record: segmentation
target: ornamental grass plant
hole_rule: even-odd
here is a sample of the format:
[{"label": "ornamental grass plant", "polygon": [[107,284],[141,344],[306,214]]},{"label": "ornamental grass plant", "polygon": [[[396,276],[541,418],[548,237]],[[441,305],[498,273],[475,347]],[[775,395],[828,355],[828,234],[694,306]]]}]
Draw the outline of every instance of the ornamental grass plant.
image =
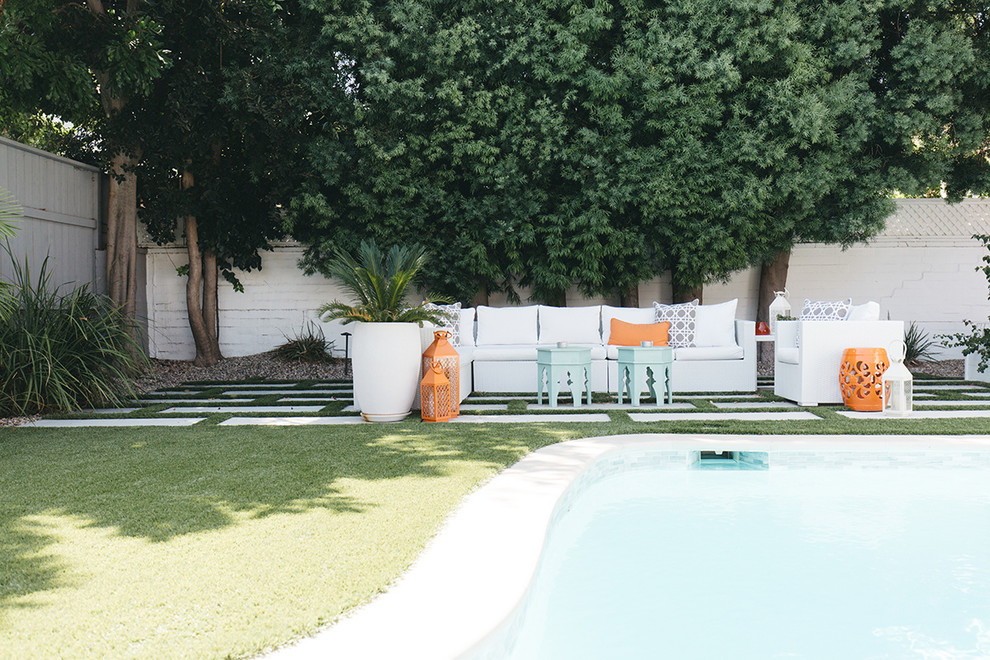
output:
[{"label": "ornamental grass plant", "polygon": [[108,298],[90,291],[87,285],[64,292],[52,283],[52,274],[47,257],[34,278],[27,263],[18,261],[6,245],[6,251],[13,265],[13,277],[7,288],[0,293],[0,416],[33,414],[121,404],[126,398],[134,396],[130,381],[145,363],[146,358],[136,340],[133,326]]}]

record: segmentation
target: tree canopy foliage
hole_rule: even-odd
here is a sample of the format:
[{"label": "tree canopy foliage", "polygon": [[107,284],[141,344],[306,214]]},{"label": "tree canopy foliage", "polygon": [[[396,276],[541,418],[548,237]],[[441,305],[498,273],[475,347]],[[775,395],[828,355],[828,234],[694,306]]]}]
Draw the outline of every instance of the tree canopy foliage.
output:
[{"label": "tree canopy foliage", "polygon": [[466,300],[478,290],[531,286],[536,299],[555,300],[575,282],[588,294],[610,294],[669,269],[677,289],[689,289],[765,260],[800,239],[848,244],[865,239],[882,228],[891,191],[936,187],[944,179],[954,191],[987,187],[987,9],[968,3],[707,0],[564,2],[557,0],[494,3],[476,2],[318,0],[312,4],[324,19],[311,54],[335,84],[335,94],[320,93],[319,110],[338,119],[313,136],[308,155],[312,175],[293,201],[291,230],[312,245],[308,265],[319,270],[337,245],[352,246],[369,234],[384,243],[429,239],[437,256],[426,274],[435,289]]},{"label": "tree canopy foliage", "polygon": [[990,7],[973,0],[510,0],[494,3],[477,0],[232,0],[224,3],[132,0],[22,0],[0,4],[0,110],[55,115],[92,131],[117,174],[141,172],[141,216],[157,239],[168,240],[175,216],[190,218],[201,253],[225,271],[259,266],[258,252],[284,228],[308,244],[307,267],[324,271],[339,248],[353,251],[366,238],[384,245],[425,243],[433,254],[424,272],[427,289],[467,301],[478,292],[530,288],[537,299],[556,302],[575,283],[587,294],[612,296],[669,270],[678,295],[768,260],[801,239],[850,245],[881,230],[893,190],[914,194],[946,184],[951,197],[990,191]]}]

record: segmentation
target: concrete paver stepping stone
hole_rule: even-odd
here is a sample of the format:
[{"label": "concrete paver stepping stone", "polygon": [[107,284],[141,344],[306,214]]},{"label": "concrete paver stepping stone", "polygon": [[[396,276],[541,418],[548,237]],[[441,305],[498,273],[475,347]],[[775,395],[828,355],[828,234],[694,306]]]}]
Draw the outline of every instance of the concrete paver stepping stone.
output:
[{"label": "concrete paver stepping stone", "polygon": [[306,392],[309,390],[291,389],[271,389],[269,390],[232,390],[224,391],[223,394],[229,394],[243,396],[250,396],[255,397],[273,395],[293,395]]},{"label": "concrete paver stepping stone", "polygon": [[495,404],[487,403],[483,404],[473,403],[467,403],[461,402],[458,408],[463,411],[484,411],[507,410],[508,404],[503,403],[501,404]]},{"label": "concrete paver stepping stone", "polygon": [[703,412],[693,413],[629,413],[629,417],[634,421],[641,422],[672,421],[790,421],[819,420],[823,418],[806,411],[782,411],[774,412],[727,412],[707,413]]},{"label": "concrete paver stepping stone", "polygon": [[57,419],[43,419],[21,425],[21,428],[26,427],[57,428],[63,427],[67,428],[76,427],[115,427],[144,426],[165,427],[190,426],[206,419],[202,418],[131,418],[107,419],[81,419],[77,420]]},{"label": "concrete paver stepping stone", "polygon": [[461,415],[451,421],[451,423],[522,423],[545,422],[557,423],[594,422],[607,422],[611,421],[610,417],[603,413],[587,413],[583,414],[577,413],[571,414],[566,413],[562,414],[536,414],[514,415]]},{"label": "concrete paver stepping stone", "polygon": [[[963,392],[962,394],[966,396],[977,398],[990,398],[990,390],[985,392]],[[914,395],[917,396],[917,394]]]},{"label": "concrete paver stepping stone", "polygon": [[957,406],[961,407],[972,406],[983,406],[990,407],[990,399],[982,401],[976,400],[948,400],[926,401],[914,401],[914,407],[944,407]]},{"label": "concrete paver stepping stone", "polygon": [[315,397],[286,397],[277,399],[279,403],[304,403],[308,402],[312,403],[319,402],[323,402],[327,403],[332,402],[350,401],[352,397],[343,397],[339,398],[323,396],[319,396]]},{"label": "concrete paver stepping stone", "polygon": [[232,417],[219,423],[218,426],[248,426],[253,425],[272,426],[332,425],[347,424],[360,424],[367,423],[361,416],[345,416],[305,417]]},{"label": "concrete paver stepping stone", "polygon": [[789,408],[798,408],[797,404],[789,401],[744,401],[740,402],[732,401],[713,401],[711,404],[718,408],[723,409],[756,408],[778,409]]},{"label": "concrete paver stepping stone", "polygon": [[982,418],[990,418],[990,409],[986,410],[913,410],[910,415],[897,417],[891,416],[886,416],[881,412],[836,411],[840,414],[851,419],[940,419],[963,418],[971,419]]},{"label": "concrete paver stepping stone", "polygon": [[977,390],[984,389],[977,385],[955,384],[929,384],[914,382],[913,389],[918,390],[931,391],[948,390],[946,391],[959,390]]},{"label": "concrete paver stepping stone", "polygon": [[570,404],[560,405],[556,408],[550,408],[548,404],[537,404],[531,403],[527,405],[527,410],[551,411],[564,409],[569,410],[645,410],[697,410],[696,406],[688,402],[676,402],[668,404],[659,404],[652,402],[643,402],[637,407],[632,406],[632,404],[627,402],[620,404],[616,402],[610,403],[598,403],[584,404],[579,407],[575,407]]},{"label": "concrete paver stepping stone", "polygon": [[209,413],[267,413],[318,412],[325,406],[319,405],[312,406],[207,406],[175,407],[162,410],[157,414],[188,413],[196,413],[200,414]]},{"label": "concrete paver stepping stone", "polygon": [[120,408],[108,408],[86,409],[81,410],[82,413],[97,414],[112,414],[119,415],[131,413],[141,409],[140,407],[122,407]]},{"label": "concrete paver stepping stone", "polygon": [[147,399],[137,399],[138,403],[145,405],[184,403],[200,403],[204,404],[221,402],[240,403],[245,403],[255,400],[252,398],[177,398]]}]

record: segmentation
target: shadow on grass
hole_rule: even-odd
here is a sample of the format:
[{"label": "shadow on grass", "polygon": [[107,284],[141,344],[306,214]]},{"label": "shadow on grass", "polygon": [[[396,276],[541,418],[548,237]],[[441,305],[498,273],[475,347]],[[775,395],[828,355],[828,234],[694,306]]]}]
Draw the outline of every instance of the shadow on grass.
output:
[{"label": "shadow on grass", "polygon": [[411,420],[400,424],[335,427],[264,427],[0,429],[0,611],[25,605],[31,595],[60,585],[65,572],[45,549],[54,541],[29,521],[36,515],[68,516],[125,536],[161,543],[182,535],[225,528],[242,520],[322,509],[341,515],[358,515],[377,504],[359,500],[348,494],[347,482],[393,480],[409,476],[440,477],[450,473],[457,461],[470,461],[494,470],[513,463],[533,448],[565,439],[557,429],[532,425],[517,432],[507,429],[424,424]]}]

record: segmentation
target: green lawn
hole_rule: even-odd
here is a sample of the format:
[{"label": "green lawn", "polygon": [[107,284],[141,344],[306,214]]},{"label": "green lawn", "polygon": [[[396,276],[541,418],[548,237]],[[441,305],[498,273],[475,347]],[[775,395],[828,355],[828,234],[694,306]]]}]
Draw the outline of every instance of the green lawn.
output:
[{"label": "green lawn", "polygon": [[571,438],[633,432],[780,433],[985,433],[987,420],[848,420],[823,407],[824,421],[791,423],[686,422],[674,424],[635,424],[619,411],[608,424],[428,425],[411,418],[401,424],[315,427],[218,427],[212,417],[205,426],[185,428],[0,429],[0,656],[24,658],[186,657],[211,658],[250,656],[319,628],[382,590],[413,561],[454,505],[481,482],[537,447]]}]

